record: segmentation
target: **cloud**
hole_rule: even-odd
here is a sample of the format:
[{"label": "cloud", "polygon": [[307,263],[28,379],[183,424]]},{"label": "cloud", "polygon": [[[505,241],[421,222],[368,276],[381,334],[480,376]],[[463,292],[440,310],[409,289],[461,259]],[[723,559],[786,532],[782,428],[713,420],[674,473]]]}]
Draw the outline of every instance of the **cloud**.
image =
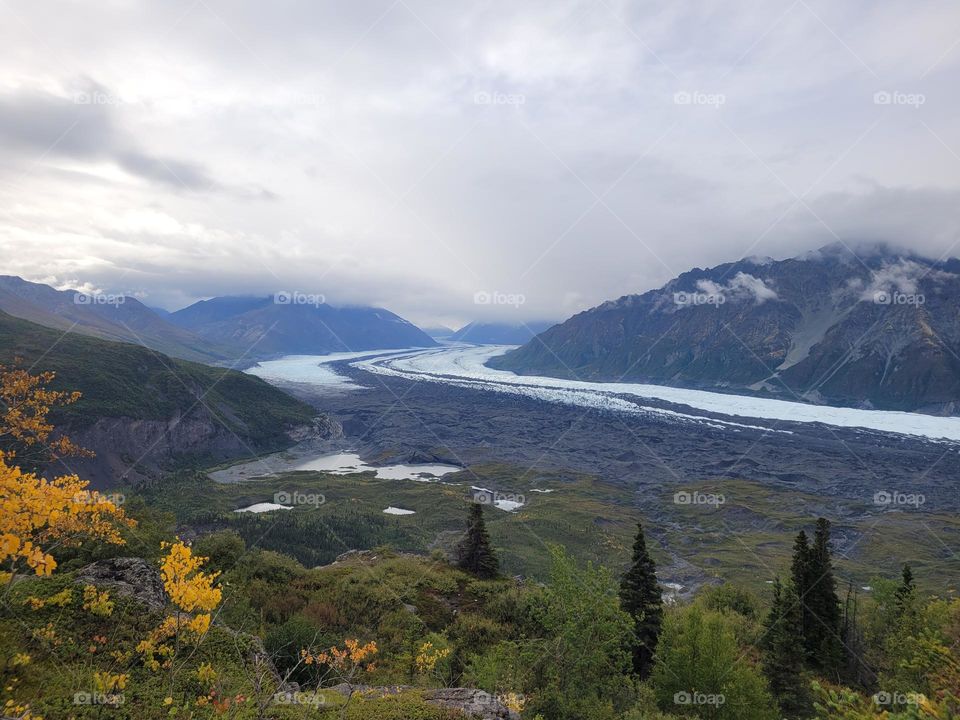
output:
[{"label": "cloud", "polygon": [[[17,9],[29,33],[5,26],[0,92],[0,272],[69,278],[114,292],[143,292],[151,303],[171,307],[213,294],[263,292],[286,287],[386,306],[418,322],[562,318],[603,301],[661,286],[682,272],[751,256],[789,257],[835,241],[885,240],[924,255],[956,254],[960,240],[959,97],[954,88],[960,51],[952,50],[960,5],[944,0],[909,6],[896,0],[802,3],[789,7],[743,0],[653,3],[530,0],[526,2],[282,3],[280,9],[250,0],[77,6],[37,0]],[[776,290],[745,276],[725,288],[747,302],[772,301]],[[474,293],[494,290],[527,298],[522,307],[477,306]],[[924,94],[922,107],[874,104],[877,91]],[[725,97],[722,106],[696,103],[697,95]],[[691,103],[674,102],[685,91]]]},{"label": "cloud", "polygon": [[115,118],[116,106],[125,102],[121,96],[111,94],[108,89],[94,83],[86,82],[80,85],[85,89],[62,95],[25,90],[0,94],[0,141],[5,155],[19,158],[28,167],[50,157],[62,157],[91,162],[107,161],[138,178],[179,190],[202,192],[215,191],[232,192],[245,197],[276,198],[274,194],[262,189],[247,190],[229,187],[215,180],[201,163],[151,153],[144,149],[126,132],[119,127]]},{"label": "cloud", "polygon": [[696,284],[697,289],[708,296],[715,298],[722,297],[727,301],[753,302],[760,305],[768,300],[774,300],[778,298],[776,291],[770,288],[762,279],[740,271],[728,283],[722,285],[707,279],[698,280]]},{"label": "cloud", "polygon": [[885,263],[880,269],[873,272],[869,283],[865,283],[865,287],[860,295],[860,301],[874,302],[878,294],[889,294],[898,293],[906,295],[914,295],[918,293],[920,282],[924,280],[940,282],[954,276],[939,269],[931,269],[928,265],[904,258],[900,258],[895,262]]}]

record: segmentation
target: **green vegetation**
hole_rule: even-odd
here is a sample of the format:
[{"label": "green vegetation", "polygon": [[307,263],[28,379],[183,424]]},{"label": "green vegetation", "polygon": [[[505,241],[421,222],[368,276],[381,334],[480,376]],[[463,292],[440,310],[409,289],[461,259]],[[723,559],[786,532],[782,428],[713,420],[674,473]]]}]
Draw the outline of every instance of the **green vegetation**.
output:
[{"label": "green vegetation", "polygon": [[[465,502],[472,498],[471,485],[495,488],[524,496],[526,505],[512,514],[492,508],[485,514],[485,524],[504,574],[546,579],[550,569],[549,544],[561,544],[578,560],[600,563],[621,574],[630,566],[637,519],[634,492],[589,476],[538,469],[527,472],[502,464],[483,464],[443,479],[457,485],[378,479],[372,473],[334,475],[318,472],[294,472],[232,484],[214,483],[201,474],[183,473],[141,493],[151,506],[175,514],[178,523],[205,531],[247,523],[266,532],[261,522],[274,523],[257,545],[291,554],[306,565],[325,564],[347,550],[389,544],[399,550],[426,554],[438,548],[453,556],[464,529]],[[716,509],[672,503],[674,488],[666,487],[647,500],[643,516],[648,552],[659,568],[673,574],[678,558],[702,574],[696,582],[726,582],[767,595],[774,577],[788,569],[792,544],[784,540],[809,521],[802,508],[823,506],[822,498],[742,480],[718,482],[689,484],[685,488],[726,494],[726,503]],[[949,553],[947,545],[960,536],[960,518],[943,513],[923,512],[922,519],[906,513],[867,514],[864,505],[838,501],[833,509],[842,520],[833,524],[833,533],[856,539],[854,547],[835,561],[836,576],[844,578],[839,592],[872,584],[878,568],[887,568],[892,557],[909,562],[924,593],[960,591],[960,556]],[[323,505],[299,504],[294,510],[260,515],[261,520],[246,519],[232,510],[271,500],[280,492],[325,496]],[[381,512],[389,505],[415,510],[415,516],[389,516]],[[326,536],[323,524],[334,530],[344,542]],[[296,522],[304,531],[294,533],[281,526]]]},{"label": "green vegetation", "polygon": [[[584,513],[603,487],[579,477],[514,514],[491,512],[489,537],[481,505],[473,504],[464,524],[466,485],[404,482],[303,473],[226,487],[183,472],[173,486],[151,491],[124,506],[132,520],[101,495],[64,494],[10,464],[10,455],[0,459],[4,475],[0,556],[7,570],[0,578],[0,699],[7,717],[89,718],[282,720],[286,718],[455,720],[464,713],[437,704],[433,693],[452,686],[479,688],[530,720],[812,719],[953,720],[960,712],[960,598],[925,594],[923,576],[904,563],[898,580],[875,578],[866,597],[848,588],[842,603],[838,593],[829,522],[817,519],[812,545],[802,529],[792,552],[773,566],[791,576],[786,588],[774,581],[772,603],[738,582],[704,587],[693,598],[663,606],[657,596],[656,565],[638,526],[630,565],[622,578],[605,563],[585,562],[559,543],[543,542],[547,557],[543,582],[502,576],[491,561],[499,540],[529,520],[555,528],[555,494],[583,500],[571,513]],[[367,545],[386,537],[417,548],[429,540],[436,550],[426,557],[383,546],[348,553],[321,567],[308,567],[279,549],[285,544],[317,566],[351,544]],[[231,512],[238,503],[260,502],[267,491],[288,493],[296,509],[252,517]],[[391,492],[405,492],[424,516],[386,517],[374,514]],[[134,555],[146,558],[103,565],[81,582],[78,569],[89,560]],[[0,431],[43,425],[44,406],[36,423],[8,411]],[[468,563],[469,573],[449,561],[460,536]],[[193,548],[174,537],[174,526],[188,518]],[[617,547],[619,526],[606,526],[603,547]],[[95,508],[94,528],[77,526],[76,517]],[[657,650],[636,667],[636,648],[647,650],[655,639]],[[807,519],[777,536],[780,548]],[[149,600],[146,606],[126,595],[131,589]]]},{"label": "green vegetation", "polygon": [[27,368],[40,360],[44,370],[57,372],[52,388],[82,392],[82,398],[75,404],[61,409],[52,419],[78,430],[102,417],[165,420],[206,409],[221,423],[232,430],[255,450],[266,451],[284,448],[291,443],[283,431],[290,426],[311,422],[317,411],[258,378],[239,372],[171,358],[144,347],[49,329],[0,312],[0,364],[11,365],[19,358]]},{"label": "green vegetation", "polygon": [[[838,685],[818,671],[790,661],[788,638],[799,630],[798,614],[789,615],[794,590],[775,587],[772,606],[764,623],[761,602],[744,589],[729,585],[705,589],[692,602],[666,607],[651,677],[642,683],[632,671],[630,647],[635,620],[620,607],[617,579],[603,568],[578,563],[559,547],[551,548],[552,570],[546,586],[503,579],[479,580],[442,559],[401,554],[386,548],[351,555],[333,565],[312,570],[279,553],[251,548],[234,531],[218,531],[197,540],[194,553],[209,557],[208,568],[222,572],[223,601],[210,635],[182,667],[171,692],[164,675],[149,671],[138,660],[133,646],[160,618],[116,594],[112,615],[106,619],[83,609],[72,571],[46,579],[25,579],[13,585],[0,618],[0,660],[14,696],[48,717],[101,717],[104,707],[73,705],[75,693],[95,693],[94,673],[126,674],[123,705],[108,710],[111,718],[166,718],[164,699],[172,694],[175,705],[206,718],[205,689],[196,677],[204,663],[216,668],[219,698],[245,698],[231,717],[256,718],[257,697],[264,701],[268,718],[304,717],[304,708],[276,695],[276,683],[256,689],[253,653],[260,637],[278,672],[313,693],[323,670],[300,662],[300,649],[331,647],[350,637],[377,642],[376,666],[361,676],[364,685],[427,688],[460,685],[480,687],[523,708],[523,717],[628,720],[682,718],[881,718],[880,711],[891,710],[890,718],[952,718],[960,700],[946,692],[960,680],[960,600],[922,598],[902,581],[877,581],[876,596],[862,600],[856,623],[865,641],[862,660],[873,668],[869,683]],[[459,715],[430,703],[419,692],[405,691],[397,695],[359,697],[345,706],[343,697],[326,691],[307,717],[400,718],[451,720]],[[73,600],[32,610],[30,598],[51,599],[72,586]],[[434,648],[434,664],[422,663],[427,642]],[[934,709],[928,715],[912,715],[922,701]],[[17,655],[30,656],[29,666],[15,666]],[[887,707],[868,698],[891,698]]]}]

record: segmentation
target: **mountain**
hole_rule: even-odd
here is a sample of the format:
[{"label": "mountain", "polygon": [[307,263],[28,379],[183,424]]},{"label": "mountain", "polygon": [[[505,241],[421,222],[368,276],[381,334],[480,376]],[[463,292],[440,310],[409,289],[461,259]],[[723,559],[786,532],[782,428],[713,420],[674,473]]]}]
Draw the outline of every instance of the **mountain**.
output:
[{"label": "mountain", "polygon": [[426,327],[422,330],[428,335],[435,340],[446,340],[456,333],[454,330],[445,326],[437,326],[433,327]]},{"label": "mountain", "polygon": [[236,353],[227,348],[217,347],[193,333],[171,323],[135,298],[124,296],[91,295],[71,290],[60,291],[43,284],[29,282],[15,276],[0,276],[0,309],[10,315],[51,328],[107,339],[138,344],[178,358],[211,363],[224,362]]},{"label": "mountain", "polygon": [[334,307],[323,302],[307,303],[314,296],[279,294],[266,297],[218,297],[199,302],[171,314],[170,321],[212,343],[239,347],[248,358],[268,356],[272,354],[321,354],[344,351],[435,346],[436,342],[413,324],[382,308],[358,307]]},{"label": "mountain", "polygon": [[779,261],[752,258],[707,269],[692,269],[656,290],[611,301],[577,315],[541,334],[538,339],[489,362],[494,367],[520,373],[608,381],[636,381],[753,393],[839,405],[956,414],[960,408],[960,260],[935,261],[873,245],[854,253],[837,243],[798,257]]},{"label": "mountain", "polygon": [[535,336],[554,325],[554,323],[543,321],[523,324],[491,323],[474,322],[464,326],[447,338],[449,340],[478,344],[507,345],[518,345],[528,342]]},{"label": "mountain", "polygon": [[16,361],[33,372],[55,371],[54,389],[79,390],[84,396],[75,404],[57,410],[53,421],[82,445],[98,453],[95,459],[67,458],[66,467],[101,485],[143,480],[156,474],[157,469],[170,469],[198,459],[220,461],[283,449],[298,438],[322,431],[326,421],[314,419],[318,412],[255,376],[168,357],[138,345],[114,342],[51,329],[0,312],[0,364],[11,366]]}]

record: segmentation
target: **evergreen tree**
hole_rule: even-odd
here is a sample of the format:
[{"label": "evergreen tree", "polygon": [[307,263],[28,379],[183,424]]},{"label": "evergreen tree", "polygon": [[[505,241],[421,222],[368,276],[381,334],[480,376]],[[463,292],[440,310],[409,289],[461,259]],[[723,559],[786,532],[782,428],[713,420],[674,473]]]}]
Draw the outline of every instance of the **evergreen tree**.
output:
[{"label": "evergreen tree", "polygon": [[815,620],[812,616],[807,603],[811,582],[811,551],[805,530],[801,530],[795,539],[791,569],[791,580],[793,588],[800,603],[801,609],[800,625],[801,635],[804,639],[803,647],[805,655],[807,630]]},{"label": "evergreen tree", "polygon": [[632,652],[634,672],[643,679],[647,678],[652,670],[654,653],[660,633],[663,616],[662,591],[657,581],[655,565],[647,549],[642,525],[638,523],[633,549],[632,565],[621,581],[619,594],[622,609],[634,619],[634,635]]},{"label": "evergreen tree", "polygon": [[485,526],[482,504],[472,503],[470,509],[467,530],[458,547],[458,567],[482,579],[489,579],[497,577],[499,570],[499,563],[491,545],[490,538]]},{"label": "evergreen tree", "polygon": [[797,649],[802,647],[804,640],[801,627],[802,613],[800,602],[792,583],[783,588],[779,578],[775,578],[773,603],[765,623],[765,631],[763,643],[763,671],[768,681],[770,690],[779,704],[783,718],[797,718],[808,717],[811,707],[807,681],[804,674],[804,655]]},{"label": "evergreen tree", "polygon": [[914,597],[915,587],[911,570],[909,564],[904,564],[902,570],[902,578],[901,583],[895,593],[895,598],[898,615],[902,616],[910,611],[912,607],[912,602]]},{"label": "evergreen tree", "polygon": [[825,671],[836,673],[844,663],[845,657],[844,647],[841,641],[842,621],[841,604],[836,592],[836,580],[833,573],[830,546],[830,524],[825,518],[818,518],[813,543],[809,553],[809,585],[805,596],[801,599],[811,615],[804,627],[805,646],[812,665]]}]

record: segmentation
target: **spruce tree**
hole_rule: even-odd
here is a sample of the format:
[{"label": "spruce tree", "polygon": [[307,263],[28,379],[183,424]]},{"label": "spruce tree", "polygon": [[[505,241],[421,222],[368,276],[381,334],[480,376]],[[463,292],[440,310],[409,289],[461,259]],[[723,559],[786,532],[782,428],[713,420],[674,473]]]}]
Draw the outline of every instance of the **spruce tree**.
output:
[{"label": "spruce tree", "polygon": [[912,572],[908,564],[903,564],[901,584],[895,592],[895,599],[898,615],[901,616],[911,611],[915,588]]},{"label": "spruce tree", "polygon": [[810,613],[809,623],[804,628],[808,657],[814,666],[829,672],[836,672],[843,664],[846,655],[841,641],[842,621],[841,604],[836,592],[836,580],[833,573],[830,546],[830,524],[825,518],[818,518],[813,543],[809,553],[809,585],[803,603]]},{"label": "spruce tree", "polygon": [[773,602],[765,624],[765,631],[763,643],[763,671],[768,680],[770,690],[778,702],[784,718],[799,718],[808,716],[811,708],[806,679],[804,675],[804,654],[797,649],[803,647],[801,603],[791,582],[784,588],[779,579],[775,577]]},{"label": "spruce tree", "polygon": [[804,530],[801,530],[795,539],[791,569],[791,579],[793,587],[801,606],[800,628],[801,634],[804,639],[803,650],[805,655],[807,629],[815,620],[812,616],[807,603],[809,591],[812,579],[810,575],[811,552],[807,536]]},{"label": "spruce tree", "polygon": [[632,565],[621,581],[620,592],[621,608],[633,618],[634,626],[634,636],[632,651],[634,672],[644,680],[651,674],[654,653],[660,633],[663,616],[662,591],[657,581],[655,564],[647,549],[642,526],[639,522],[633,548]]},{"label": "spruce tree", "polygon": [[458,567],[482,579],[496,578],[499,573],[499,563],[491,545],[490,538],[485,526],[482,504],[472,503],[470,509],[467,530],[458,547]]}]

